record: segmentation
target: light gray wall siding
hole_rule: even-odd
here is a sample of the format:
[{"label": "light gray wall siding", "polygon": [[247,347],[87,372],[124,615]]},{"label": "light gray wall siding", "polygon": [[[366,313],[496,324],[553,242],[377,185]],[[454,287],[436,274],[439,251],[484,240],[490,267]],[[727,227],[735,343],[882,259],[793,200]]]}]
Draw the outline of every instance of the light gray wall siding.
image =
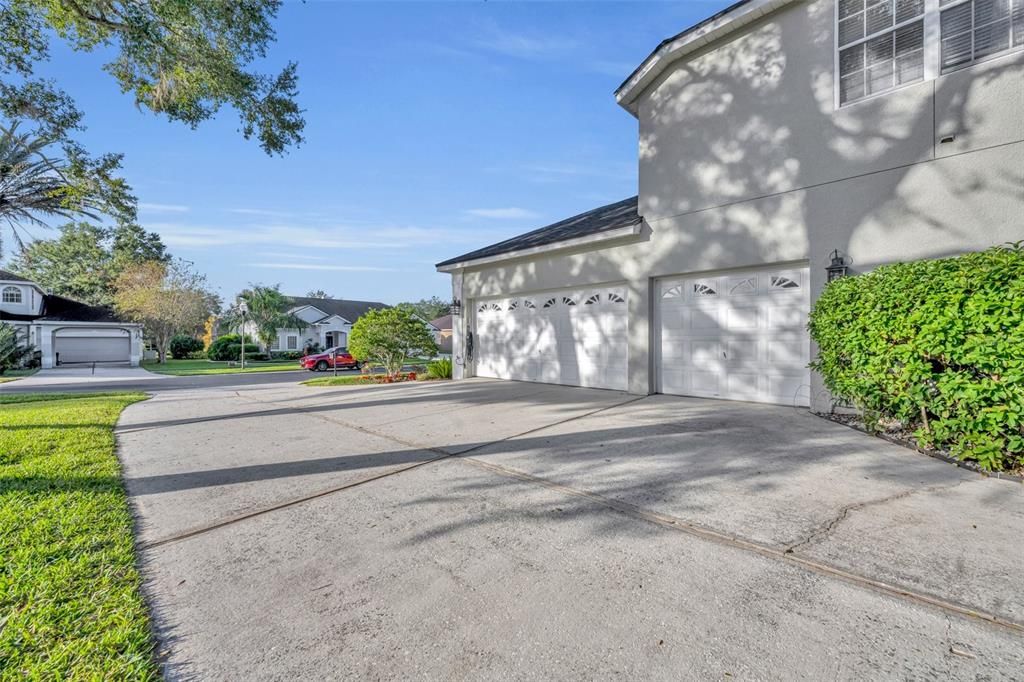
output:
[{"label": "light gray wall siding", "polygon": [[[855,274],[892,261],[939,257],[1024,239],[1024,52],[1018,52],[837,109],[834,102],[834,2],[820,0],[793,4],[748,27],[739,36],[672,65],[639,99],[639,206],[646,223],[639,239],[600,248],[554,253],[464,271],[461,294],[470,317],[474,298],[525,291],[626,281],[630,291],[630,392],[646,393],[654,389],[650,290],[653,277],[774,263],[809,262],[813,301],[825,283],[825,267],[834,248],[849,258]],[[814,377],[815,407],[828,406],[819,377]],[[956,135],[953,143],[939,143],[946,135]]]}]

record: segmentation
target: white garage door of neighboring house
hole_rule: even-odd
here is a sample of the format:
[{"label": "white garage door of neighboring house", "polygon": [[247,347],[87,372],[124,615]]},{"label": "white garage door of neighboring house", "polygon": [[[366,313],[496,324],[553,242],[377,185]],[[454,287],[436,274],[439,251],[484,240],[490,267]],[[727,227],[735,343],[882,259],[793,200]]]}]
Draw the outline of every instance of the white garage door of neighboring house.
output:
[{"label": "white garage door of neighboring house", "polygon": [[805,406],[809,405],[809,337],[806,326],[810,304],[808,267],[796,267],[664,279],[657,288],[658,318],[660,322],[659,386],[661,393]]},{"label": "white garage door of neighboring house", "polygon": [[498,299],[480,299],[475,304],[475,338],[476,372],[477,376],[621,390],[627,389],[627,319],[626,290],[618,287],[599,287],[589,289],[553,291]]},{"label": "white garage door of neighboring house", "polygon": [[57,335],[55,339],[55,350],[58,355],[58,359],[61,364],[74,363],[109,362],[130,362],[130,339],[127,333],[123,336],[77,336],[73,337]]}]

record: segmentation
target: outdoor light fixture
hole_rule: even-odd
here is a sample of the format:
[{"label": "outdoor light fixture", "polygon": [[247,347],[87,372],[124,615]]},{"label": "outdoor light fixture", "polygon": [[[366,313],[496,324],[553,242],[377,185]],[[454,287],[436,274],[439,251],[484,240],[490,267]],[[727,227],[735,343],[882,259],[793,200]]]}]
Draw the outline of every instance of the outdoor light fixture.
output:
[{"label": "outdoor light fixture", "polygon": [[846,276],[848,268],[845,259],[839,253],[837,249],[832,252],[830,264],[826,267],[827,275],[827,281],[831,282]]},{"label": "outdoor light fixture", "polygon": [[460,316],[462,309],[462,304],[460,300],[454,297],[450,305],[450,313],[454,316]]}]

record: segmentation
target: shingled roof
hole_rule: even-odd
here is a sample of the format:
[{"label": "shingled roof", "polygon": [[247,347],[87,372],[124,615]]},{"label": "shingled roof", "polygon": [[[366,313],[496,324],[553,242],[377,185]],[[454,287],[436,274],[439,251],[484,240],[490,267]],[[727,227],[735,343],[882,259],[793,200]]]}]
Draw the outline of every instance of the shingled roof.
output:
[{"label": "shingled roof", "polygon": [[46,321],[67,321],[86,322],[123,323],[127,321],[118,318],[112,309],[107,307],[90,305],[68,298],[49,294],[45,296],[43,314],[39,319]]},{"label": "shingled roof", "polygon": [[327,317],[337,315],[353,323],[360,317],[372,309],[389,308],[385,303],[339,299],[289,296],[295,308],[306,306],[312,306],[326,313]]},{"label": "shingled roof", "polygon": [[440,267],[557,243],[569,240],[636,225],[640,223],[642,219],[638,212],[638,196],[630,198],[589,211],[555,223],[439,263],[435,267]]},{"label": "shingled roof", "polygon": [[27,282],[31,283],[31,280],[16,274],[10,271],[0,269],[0,281],[10,281]]}]

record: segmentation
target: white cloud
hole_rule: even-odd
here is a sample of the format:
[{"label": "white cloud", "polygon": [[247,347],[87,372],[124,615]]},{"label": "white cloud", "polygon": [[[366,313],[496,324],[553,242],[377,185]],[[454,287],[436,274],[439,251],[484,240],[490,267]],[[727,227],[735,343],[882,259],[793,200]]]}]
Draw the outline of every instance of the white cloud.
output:
[{"label": "white cloud", "polygon": [[509,207],[507,208],[492,208],[486,209],[484,208],[472,209],[465,210],[465,214],[476,217],[499,219],[532,219],[540,217],[538,213],[527,209],[515,207]]},{"label": "white cloud", "polygon": [[363,272],[391,272],[398,271],[394,268],[390,268],[374,266],[359,266],[305,263],[246,263],[245,266],[257,268],[276,269],[305,270],[328,271]]},{"label": "white cloud", "polygon": [[401,250],[439,245],[444,246],[479,242],[488,239],[478,230],[461,230],[412,226],[378,225],[342,225],[315,227],[284,224],[252,224],[236,226],[212,226],[175,223],[148,223],[147,228],[157,232],[169,248],[194,249],[222,247],[249,253],[252,247],[266,251],[274,248],[299,249],[368,250],[375,249]]},{"label": "white cloud", "polygon": [[172,204],[150,203],[143,202],[138,204],[138,208],[143,211],[154,213],[180,213],[187,212],[191,209],[186,205]]},{"label": "white cloud", "polygon": [[561,56],[578,48],[581,43],[577,40],[560,36],[518,33],[505,30],[495,25],[491,25],[474,43],[477,48],[521,59],[546,59]]}]

